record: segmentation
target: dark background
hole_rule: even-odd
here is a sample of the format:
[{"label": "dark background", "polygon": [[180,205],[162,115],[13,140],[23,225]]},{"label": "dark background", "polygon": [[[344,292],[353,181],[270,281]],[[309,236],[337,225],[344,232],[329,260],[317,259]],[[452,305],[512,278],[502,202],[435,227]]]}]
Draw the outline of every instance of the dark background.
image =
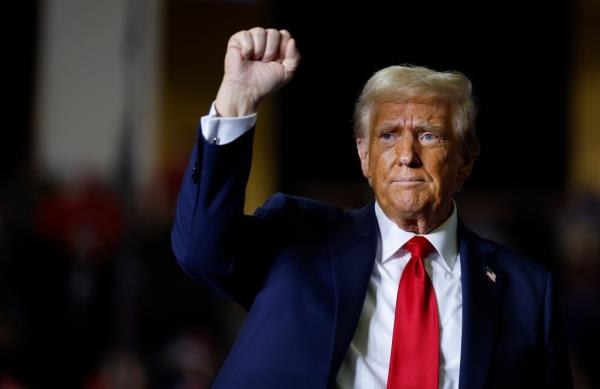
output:
[{"label": "dark background", "polygon": [[377,3],[324,8],[312,7],[300,2],[276,6],[274,20],[277,25],[287,26],[296,35],[304,60],[294,82],[282,91],[283,101],[283,184],[286,189],[297,190],[299,182],[314,180],[352,182],[361,180],[351,134],[354,103],[367,79],[376,71],[391,64],[411,63],[443,70],[459,70],[471,78],[480,106],[477,128],[483,151],[468,185],[478,190],[503,191],[507,188],[561,192],[565,182],[567,111],[571,14],[567,1],[556,1],[540,4],[528,2],[507,1],[499,3],[458,3],[398,2],[396,6],[377,7]]}]

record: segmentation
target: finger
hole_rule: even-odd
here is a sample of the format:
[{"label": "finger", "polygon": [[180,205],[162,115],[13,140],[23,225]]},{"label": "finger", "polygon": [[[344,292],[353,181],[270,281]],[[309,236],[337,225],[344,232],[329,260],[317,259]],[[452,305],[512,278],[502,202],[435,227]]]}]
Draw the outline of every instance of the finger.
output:
[{"label": "finger", "polygon": [[282,64],[284,68],[287,80],[291,79],[299,64],[300,60],[300,54],[296,46],[295,39],[291,38],[288,43],[286,49],[285,56]]},{"label": "finger", "polygon": [[239,32],[239,33],[234,35],[239,43],[241,51],[242,57],[245,59],[249,59],[253,57],[254,51],[254,44],[251,36],[249,32],[244,30]]},{"label": "finger", "polygon": [[263,57],[263,61],[271,61],[277,58],[279,51],[281,37],[280,33],[276,30],[272,29],[267,29],[267,33],[266,44],[265,52]]},{"label": "finger", "polygon": [[280,64],[285,58],[286,50],[288,43],[291,38],[291,34],[286,30],[280,30],[279,32],[281,36],[281,37],[278,56]]},{"label": "finger", "polygon": [[252,59],[257,60],[262,60],[266,47],[266,37],[267,33],[264,29],[259,27],[252,28],[250,31],[254,46],[254,54]]}]

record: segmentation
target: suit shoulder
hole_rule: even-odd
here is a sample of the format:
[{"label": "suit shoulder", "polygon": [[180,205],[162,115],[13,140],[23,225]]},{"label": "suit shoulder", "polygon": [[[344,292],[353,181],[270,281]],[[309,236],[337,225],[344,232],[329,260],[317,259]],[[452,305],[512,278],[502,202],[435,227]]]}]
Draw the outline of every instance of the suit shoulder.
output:
[{"label": "suit shoulder", "polygon": [[332,204],[318,200],[304,197],[290,195],[278,192],[270,196],[264,204],[256,210],[255,215],[265,217],[280,215],[300,216],[304,217],[330,219],[342,218],[345,213],[341,208]]},{"label": "suit shoulder", "polygon": [[284,229],[289,232],[300,233],[307,237],[324,236],[328,235],[342,226],[348,224],[352,219],[351,213],[335,205],[323,201],[280,193],[276,193],[269,197],[262,207],[256,209],[255,216],[264,220],[268,221],[272,228],[279,229]]},{"label": "suit shoulder", "polygon": [[508,246],[483,237],[470,230],[467,230],[467,234],[474,240],[479,248],[483,251],[492,254],[497,264],[507,271],[517,271],[524,274],[528,274],[540,276],[544,278],[550,273],[549,269],[541,263],[515,249]]}]

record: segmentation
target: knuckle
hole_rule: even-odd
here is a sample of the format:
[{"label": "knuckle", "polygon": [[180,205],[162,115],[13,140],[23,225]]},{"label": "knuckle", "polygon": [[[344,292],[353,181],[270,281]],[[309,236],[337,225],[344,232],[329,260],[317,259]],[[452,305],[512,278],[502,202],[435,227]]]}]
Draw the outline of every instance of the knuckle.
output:
[{"label": "knuckle", "polygon": [[263,36],[267,34],[267,33],[264,28],[259,27],[255,27],[250,30],[250,31],[253,35],[258,36]]}]

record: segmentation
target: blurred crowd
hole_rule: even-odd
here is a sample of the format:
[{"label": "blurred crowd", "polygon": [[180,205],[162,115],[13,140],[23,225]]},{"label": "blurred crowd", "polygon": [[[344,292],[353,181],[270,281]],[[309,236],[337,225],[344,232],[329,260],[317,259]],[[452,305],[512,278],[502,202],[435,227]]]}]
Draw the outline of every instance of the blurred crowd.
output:
[{"label": "blurred crowd", "polygon": [[157,186],[137,195],[134,204],[123,198],[119,189],[91,176],[69,186],[46,180],[31,180],[3,191],[0,200],[0,388],[73,388],[96,389],[121,388],[206,388],[223,358],[239,320],[239,313],[202,284],[186,277],[177,266],[170,249],[170,224],[181,173],[180,169],[160,180]]}]

